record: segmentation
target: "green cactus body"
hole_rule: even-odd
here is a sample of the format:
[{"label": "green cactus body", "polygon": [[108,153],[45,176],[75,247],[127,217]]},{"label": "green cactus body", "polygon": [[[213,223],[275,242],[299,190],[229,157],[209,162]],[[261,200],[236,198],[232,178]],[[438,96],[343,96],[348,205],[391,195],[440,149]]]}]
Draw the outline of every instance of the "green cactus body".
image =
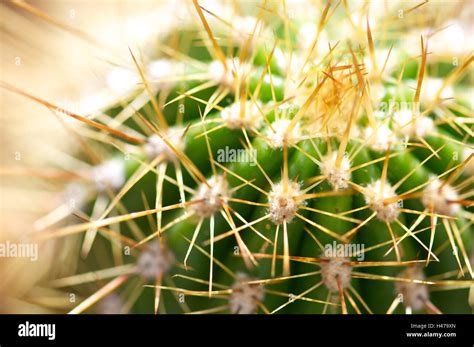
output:
[{"label": "green cactus body", "polygon": [[[214,24],[209,13],[201,13],[199,26],[184,26],[165,38],[166,65],[154,73],[171,79],[154,80],[146,68],[163,58],[163,52],[155,52],[148,64],[131,60],[144,71],[134,90],[102,112],[108,116],[102,127],[86,121],[105,140],[85,139],[91,149],[102,146],[97,156],[105,163],[111,157],[125,167],[122,177],[112,168],[92,177],[90,200],[81,207],[79,224],[51,225],[52,232],[77,235],[97,228],[98,236],[89,246],[91,254],[81,260],[80,272],[130,264],[130,272],[111,277],[120,279],[102,299],[114,292],[130,304],[128,312],[206,313],[337,313],[470,312],[468,290],[472,285],[473,188],[472,175],[472,114],[465,93],[472,54],[455,67],[430,57],[421,48],[414,57],[394,33],[408,31],[402,24],[394,29],[389,12],[372,23],[377,29],[368,34],[365,9],[359,9],[364,24],[348,19],[343,4],[327,3],[317,19],[288,21],[285,16],[236,17]],[[90,296],[96,290],[59,281],[64,286]],[[432,96],[429,77],[448,82]],[[77,307],[74,312],[101,311],[95,303]],[[353,30],[353,42],[334,40],[346,30]],[[317,24],[311,40],[305,43],[305,25]],[[102,213],[93,213],[95,204],[103,203]],[[376,54],[386,50],[383,59],[372,60]],[[389,50],[393,50],[394,59],[386,60]],[[99,288],[107,283],[108,277],[98,282]],[[454,99],[442,93],[453,90]],[[386,19],[386,32],[379,28]]]}]

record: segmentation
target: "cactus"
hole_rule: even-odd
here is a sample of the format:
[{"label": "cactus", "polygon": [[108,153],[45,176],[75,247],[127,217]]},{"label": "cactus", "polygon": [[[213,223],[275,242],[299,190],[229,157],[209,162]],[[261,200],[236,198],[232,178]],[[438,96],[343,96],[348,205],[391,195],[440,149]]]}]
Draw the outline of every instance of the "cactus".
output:
[{"label": "cactus", "polygon": [[[75,159],[59,170],[73,171],[82,179],[65,187],[63,210],[72,198],[76,205],[51,218],[42,218],[36,226],[41,242],[75,239],[78,264],[67,276],[49,279],[47,286],[80,297],[63,312],[132,313],[461,313],[472,312],[473,273],[473,186],[472,88],[472,51],[468,50],[451,65],[451,52],[431,51],[431,47],[443,48],[437,40],[443,31],[425,34],[415,21],[420,12],[430,14],[432,4],[409,8],[408,3],[390,4],[375,14],[359,2],[316,2],[309,17],[292,13],[298,6],[269,1],[251,8],[251,15],[235,14],[228,18],[206,9],[195,0],[192,7],[197,20],[165,36],[158,51],[145,56],[130,48],[130,67],[112,69],[114,86],[123,92],[120,98],[89,115],[76,114],[4,83],[5,87],[77,121],[70,131],[79,137],[80,149],[71,154]],[[406,39],[416,31],[417,43]]]}]

